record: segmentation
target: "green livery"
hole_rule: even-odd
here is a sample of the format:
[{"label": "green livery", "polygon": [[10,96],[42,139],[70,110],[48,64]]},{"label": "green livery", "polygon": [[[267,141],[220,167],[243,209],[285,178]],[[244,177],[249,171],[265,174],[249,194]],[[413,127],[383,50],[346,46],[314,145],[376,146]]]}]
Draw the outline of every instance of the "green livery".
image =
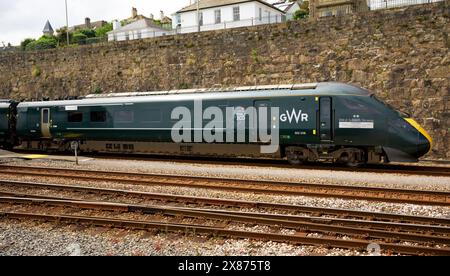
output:
[{"label": "green livery", "polygon": [[[242,156],[264,156],[264,154],[248,154],[244,146],[252,147],[269,144],[260,135],[252,136],[251,131],[258,128],[258,120],[265,116],[270,132],[278,131],[279,151],[270,157],[286,158],[292,163],[327,161],[343,163],[351,165],[395,161],[415,161],[431,149],[431,140],[426,132],[408,118],[379,100],[369,91],[354,86],[338,83],[311,84],[232,88],[220,90],[187,90],[147,93],[136,93],[93,96],[78,100],[20,103],[17,107],[16,134],[21,145],[27,144],[29,149],[36,142],[41,149],[55,148],[66,150],[71,141],[78,141],[86,150],[103,151],[153,153],[157,147],[172,148],[164,152],[175,154],[201,155],[206,150],[208,154],[225,155],[231,152],[236,156],[240,155],[238,149],[243,151]],[[176,125],[184,125],[183,132],[189,131],[188,137],[196,137],[193,141],[174,142],[172,134]],[[245,140],[227,140],[227,131],[235,130],[239,124],[245,124]],[[206,138],[202,137],[208,129],[213,118],[217,119],[213,134],[222,138],[206,145]],[[188,111],[191,117],[173,116],[177,108]],[[191,120],[197,115],[203,119],[199,125]],[[0,135],[5,126],[3,118],[0,122]],[[222,112],[212,116],[208,111]]]}]

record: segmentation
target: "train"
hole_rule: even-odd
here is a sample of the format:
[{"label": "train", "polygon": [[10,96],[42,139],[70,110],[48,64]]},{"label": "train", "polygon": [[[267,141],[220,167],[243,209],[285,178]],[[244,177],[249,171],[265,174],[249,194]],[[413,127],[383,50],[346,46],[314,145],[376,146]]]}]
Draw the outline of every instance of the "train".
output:
[{"label": "train", "polygon": [[328,162],[353,166],[392,162],[414,162],[432,150],[432,138],[416,121],[377,98],[374,92],[348,84],[333,82],[318,83],[180,90],[90,95],[72,100],[17,102],[6,100],[0,101],[0,146],[6,149],[38,150],[43,151],[67,151],[74,147],[81,152],[96,153],[140,154],[245,158],[267,158],[284,159],[295,165],[316,162]]}]

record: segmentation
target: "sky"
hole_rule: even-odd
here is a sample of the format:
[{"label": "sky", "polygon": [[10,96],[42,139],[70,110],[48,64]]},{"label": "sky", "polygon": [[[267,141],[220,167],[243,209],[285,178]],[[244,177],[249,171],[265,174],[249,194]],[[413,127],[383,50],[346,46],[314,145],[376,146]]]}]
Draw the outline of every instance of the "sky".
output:
[{"label": "sky", "polygon": [[[0,0],[0,48],[3,42],[6,44],[19,45],[22,40],[26,38],[38,38],[42,35],[42,31],[47,20],[50,20],[52,26],[55,30],[66,25],[65,14],[65,0]],[[155,18],[159,18],[161,10],[169,16],[184,7],[190,4],[190,0],[67,0],[69,12],[69,26],[83,24],[86,17],[90,17],[92,22],[100,20],[111,21],[115,19],[124,19],[130,17],[132,7],[138,8],[138,13],[148,17],[150,14],[154,14]]]}]

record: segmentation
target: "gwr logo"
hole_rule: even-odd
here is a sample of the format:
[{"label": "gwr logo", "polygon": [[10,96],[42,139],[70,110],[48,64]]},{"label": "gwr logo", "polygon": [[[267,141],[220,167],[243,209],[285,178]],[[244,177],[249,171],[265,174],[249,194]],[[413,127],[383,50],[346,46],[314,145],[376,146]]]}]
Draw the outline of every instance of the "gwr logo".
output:
[{"label": "gwr logo", "polygon": [[292,123],[295,119],[295,121],[298,125],[299,122],[308,122],[309,120],[309,115],[305,113],[302,112],[302,110],[296,111],[294,107],[292,111],[292,112],[287,111],[283,114],[281,114],[280,119],[281,122],[287,122]]}]

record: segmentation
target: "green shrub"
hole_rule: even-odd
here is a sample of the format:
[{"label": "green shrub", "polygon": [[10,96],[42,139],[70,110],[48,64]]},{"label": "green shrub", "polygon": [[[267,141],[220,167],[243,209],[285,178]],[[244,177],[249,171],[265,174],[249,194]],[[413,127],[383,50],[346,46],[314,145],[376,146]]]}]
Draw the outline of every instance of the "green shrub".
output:
[{"label": "green shrub", "polygon": [[78,34],[79,33],[84,34],[87,38],[91,38],[96,37],[96,32],[94,30],[90,29],[82,29],[84,30],[80,30],[74,33],[74,36]]},{"label": "green shrub", "polygon": [[72,43],[81,45],[86,44],[86,41],[88,37],[85,34],[81,33],[77,33],[79,32],[75,33],[74,32],[72,39]]},{"label": "green shrub", "polygon": [[26,45],[25,49],[28,50],[35,50],[52,49],[57,47],[58,45],[58,41],[56,37],[44,36],[42,36],[39,40],[30,42]]},{"label": "green shrub", "polygon": [[30,38],[26,38],[28,39],[23,40],[20,45],[21,49],[21,50],[25,51],[28,44],[35,41],[35,39]]}]

